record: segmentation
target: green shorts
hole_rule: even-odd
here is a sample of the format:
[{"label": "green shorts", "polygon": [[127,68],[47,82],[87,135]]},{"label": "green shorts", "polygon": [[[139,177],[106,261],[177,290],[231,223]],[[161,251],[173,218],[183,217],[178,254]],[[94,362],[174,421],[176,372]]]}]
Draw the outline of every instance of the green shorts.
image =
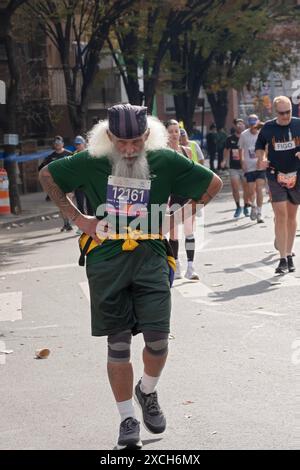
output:
[{"label": "green shorts", "polygon": [[149,244],[141,242],[134,251],[125,251],[108,260],[103,260],[87,266],[86,270],[89,283],[91,304],[91,314],[92,336],[101,336],[115,334],[130,329],[134,333],[150,330],[154,331],[169,332],[170,328],[171,299],[169,277],[169,268],[166,257],[154,253]]}]

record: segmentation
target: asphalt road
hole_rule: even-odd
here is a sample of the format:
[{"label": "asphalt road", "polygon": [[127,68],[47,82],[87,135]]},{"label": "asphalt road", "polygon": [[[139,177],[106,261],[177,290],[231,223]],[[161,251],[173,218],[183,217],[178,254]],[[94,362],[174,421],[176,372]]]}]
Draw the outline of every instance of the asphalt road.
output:
[{"label": "asphalt road", "polygon": [[[299,371],[300,341],[297,320],[300,308],[300,252],[295,259],[297,272],[278,278],[273,275],[278,256],[273,246],[273,220],[270,204],[264,204],[265,224],[257,224],[244,217],[233,220],[234,207],[230,195],[225,189],[205,210],[205,228],[202,248],[198,243],[195,265],[201,278],[200,282],[176,281],[172,290],[173,308],[169,358],[159,385],[159,398],[168,420],[168,429],[161,437],[142,430],[143,449],[294,449],[299,447],[299,438],[296,434],[296,376]],[[0,374],[1,390],[0,449],[112,449],[117,441],[119,419],[106,375],[106,338],[91,338],[88,292],[84,268],[78,267],[77,236],[73,233],[59,233],[60,221],[56,219],[25,224],[21,227],[0,231],[0,352]],[[142,337],[134,337],[132,355],[137,380],[142,372]],[[34,359],[36,349],[49,348],[51,352],[47,360]],[[184,268],[185,262],[184,243],[181,242],[180,257]],[[299,240],[297,236],[294,250],[299,252]],[[199,226],[198,241],[202,237]]]}]

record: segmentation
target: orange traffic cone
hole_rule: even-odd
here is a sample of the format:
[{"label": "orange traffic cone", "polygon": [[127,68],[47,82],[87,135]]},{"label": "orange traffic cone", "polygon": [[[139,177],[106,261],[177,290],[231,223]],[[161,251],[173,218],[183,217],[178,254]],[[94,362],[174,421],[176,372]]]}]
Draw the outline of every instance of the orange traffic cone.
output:
[{"label": "orange traffic cone", "polygon": [[0,169],[0,216],[2,215],[6,215],[11,213],[10,207],[9,196],[9,185],[7,173],[5,169],[1,168]]}]

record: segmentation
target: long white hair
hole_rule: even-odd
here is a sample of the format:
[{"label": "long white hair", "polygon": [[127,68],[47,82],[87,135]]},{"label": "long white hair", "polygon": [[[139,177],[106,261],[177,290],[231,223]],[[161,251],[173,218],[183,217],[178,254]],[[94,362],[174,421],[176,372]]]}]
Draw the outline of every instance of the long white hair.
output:
[{"label": "long white hair", "polygon": [[[98,122],[91,130],[88,134],[87,139],[87,149],[91,156],[98,157],[108,156],[112,155],[114,151],[113,146],[107,134],[108,126],[108,120],[104,120]],[[148,116],[147,118],[150,131],[148,138],[145,143],[145,151],[158,150],[158,149],[167,147],[168,137],[167,131],[165,127],[159,119],[153,116]]]}]

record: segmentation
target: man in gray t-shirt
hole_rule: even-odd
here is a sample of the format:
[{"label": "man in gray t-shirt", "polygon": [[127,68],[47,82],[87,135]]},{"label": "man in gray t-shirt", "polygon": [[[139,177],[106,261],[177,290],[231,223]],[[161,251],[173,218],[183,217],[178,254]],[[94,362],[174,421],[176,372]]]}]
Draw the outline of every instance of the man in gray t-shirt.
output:
[{"label": "man in gray t-shirt", "polygon": [[264,189],[266,174],[265,176],[265,171],[257,170],[257,159],[255,153],[255,146],[259,131],[258,127],[259,121],[257,115],[251,114],[248,119],[249,128],[242,133],[239,140],[239,151],[241,164],[246,178],[249,193],[249,197],[251,201],[251,211],[250,216],[251,220],[257,220],[258,223],[262,223],[263,187]]}]

